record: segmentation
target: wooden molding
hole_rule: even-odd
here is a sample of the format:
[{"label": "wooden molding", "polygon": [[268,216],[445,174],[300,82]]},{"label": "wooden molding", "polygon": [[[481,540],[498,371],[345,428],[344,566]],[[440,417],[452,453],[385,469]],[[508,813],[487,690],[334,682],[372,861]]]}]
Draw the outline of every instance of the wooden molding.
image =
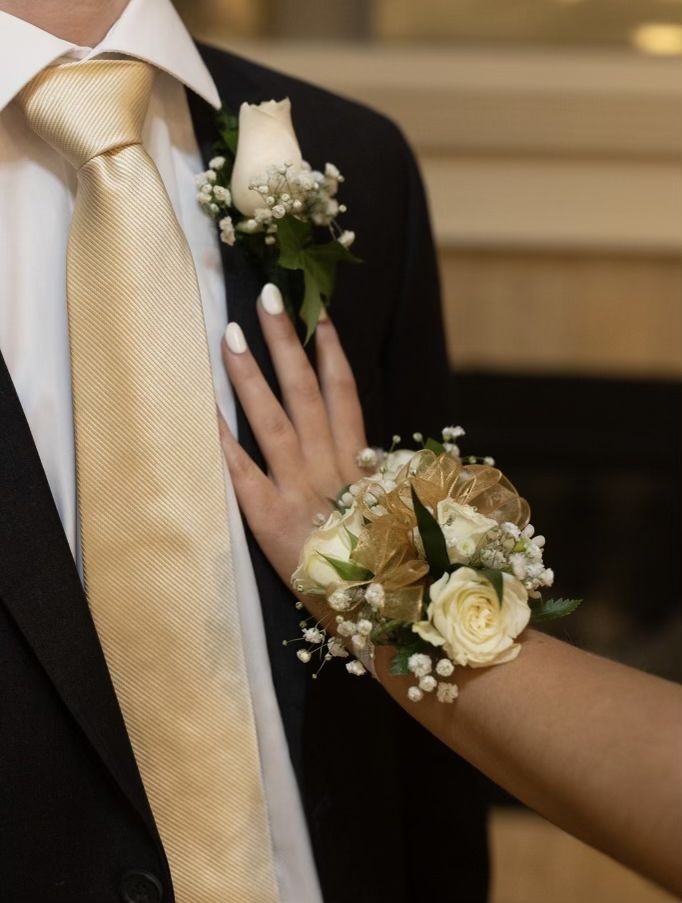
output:
[{"label": "wooden molding", "polygon": [[[431,203],[437,240],[443,248],[522,249],[580,252],[676,255],[682,250],[682,130],[679,126],[682,91],[679,60],[650,58],[633,52],[508,49],[470,49],[400,45],[262,42],[230,43],[231,50],[359,100],[387,113],[401,125],[420,158]],[[204,38],[221,42],[214,32]]]}]

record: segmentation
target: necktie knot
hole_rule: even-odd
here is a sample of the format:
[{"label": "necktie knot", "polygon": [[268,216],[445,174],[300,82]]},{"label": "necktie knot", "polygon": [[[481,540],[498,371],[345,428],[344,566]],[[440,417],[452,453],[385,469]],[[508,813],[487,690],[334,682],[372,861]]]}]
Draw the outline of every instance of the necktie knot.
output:
[{"label": "necktie knot", "polygon": [[19,100],[34,131],[68,160],[74,167],[79,168],[89,160],[106,152],[140,142],[142,128],[149,101],[154,74],[152,67],[138,60],[93,60],[65,64],[43,70],[19,93]]}]

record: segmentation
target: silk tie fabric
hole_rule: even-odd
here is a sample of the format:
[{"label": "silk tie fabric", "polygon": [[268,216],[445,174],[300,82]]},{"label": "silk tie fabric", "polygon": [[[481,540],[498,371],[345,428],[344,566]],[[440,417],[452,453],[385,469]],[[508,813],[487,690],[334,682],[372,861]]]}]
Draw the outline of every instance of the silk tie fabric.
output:
[{"label": "silk tie fabric", "polygon": [[67,286],[82,553],[86,594],[147,794],[169,862],[177,903],[274,903],[278,896],[256,736],[244,661],[230,549],[223,467],[200,297],[192,257],[158,173],[140,141],[154,74],[152,67],[134,60],[93,60],[45,69],[18,95],[32,128],[78,170],[78,188],[68,248]]}]

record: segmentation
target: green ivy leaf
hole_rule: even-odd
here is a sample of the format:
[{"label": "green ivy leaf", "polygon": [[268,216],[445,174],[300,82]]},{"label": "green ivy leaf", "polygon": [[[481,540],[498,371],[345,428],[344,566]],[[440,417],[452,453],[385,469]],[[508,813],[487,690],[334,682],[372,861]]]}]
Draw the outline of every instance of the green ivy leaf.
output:
[{"label": "green ivy leaf", "polygon": [[568,616],[578,608],[583,601],[580,599],[566,599],[560,598],[558,599],[543,600],[531,605],[532,612],[531,617],[531,622],[535,624],[547,622]]},{"label": "green ivy leaf", "polygon": [[482,568],[478,570],[492,585],[495,590],[499,603],[502,604],[503,600],[503,596],[504,584],[502,571],[496,569],[486,568]]},{"label": "green ivy leaf", "polygon": [[424,444],[424,448],[433,452],[437,455],[445,454],[445,449],[442,443],[434,439],[429,437]]},{"label": "green ivy leaf", "polygon": [[304,295],[299,314],[306,327],[305,344],[309,341],[317,325],[322,309],[331,299],[335,283],[338,262],[361,262],[337,241],[332,241],[322,245],[313,245],[312,240],[312,227],[291,216],[286,216],[278,223],[279,267],[290,270],[302,270],[304,278]]},{"label": "green ivy leaf", "polygon": [[350,561],[345,561],[320,553],[323,558],[331,565],[342,580],[350,582],[370,580],[372,576],[372,572]]},{"label": "green ivy leaf", "polygon": [[292,270],[303,269],[301,255],[304,249],[311,239],[312,230],[310,225],[302,222],[291,216],[287,216],[278,222],[277,236],[279,251],[278,265],[285,269]]},{"label": "green ivy leaf", "polygon": [[432,576],[439,578],[446,572],[451,570],[445,538],[437,521],[421,501],[412,486],[412,496],[418,528],[424,548],[427,561],[429,564]]}]

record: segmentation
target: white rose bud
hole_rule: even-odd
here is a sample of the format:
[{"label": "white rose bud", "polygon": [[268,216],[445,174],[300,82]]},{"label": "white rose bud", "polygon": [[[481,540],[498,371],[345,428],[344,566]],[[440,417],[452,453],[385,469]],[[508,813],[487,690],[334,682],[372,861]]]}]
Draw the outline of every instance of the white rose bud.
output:
[{"label": "white rose bud", "polygon": [[521,646],[513,641],[526,627],[530,618],[527,591],[519,580],[507,573],[503,574],[503,600],[500,604],[494,587],[479,571],[463,566],[450,575],[446,574],[432,585],[430,590],[431,600],[427,610],[428,620],[413,625],[413,630],[425,640],[436,646],[441,646],[451,660],[462,666],[481,667],[510,661],[518,655]]},{"label": "white rose bud", "polygon": [[488,531],[497,527],[497,522],[480,514],[471,506],[458,503],[448,497],[437,504],[437,520],[442,529],[448,549],[448,555],[451,563],[467,563]]},{"label": "white rose bud", "polygon": [[266,173],[270,167],[278,167],[287,162],[294,171],[301,167],[302,155],[292,124],[290,102],[288,98],[279,102],[269,101],[256,105],[244,103],[240,108],[238,145],[231,183],[233,202],[243,215],[253,217],[256,208],[262,206],[262,197],[250,187],[261,173]]},{"label": "white rose bud", "polygon": [[354,509],[342,515],[337,511],[332,512],[324,525],[310,534],[303,547],[297,569],[292,578],[292,582],[299,593],[324,594],[332,585],[340,583],[340,578],[335,569],[323,556],[328,556],[349,563],[352,547],[349,534],[358,536],[363,527],[363,519],[361,514]]}]

